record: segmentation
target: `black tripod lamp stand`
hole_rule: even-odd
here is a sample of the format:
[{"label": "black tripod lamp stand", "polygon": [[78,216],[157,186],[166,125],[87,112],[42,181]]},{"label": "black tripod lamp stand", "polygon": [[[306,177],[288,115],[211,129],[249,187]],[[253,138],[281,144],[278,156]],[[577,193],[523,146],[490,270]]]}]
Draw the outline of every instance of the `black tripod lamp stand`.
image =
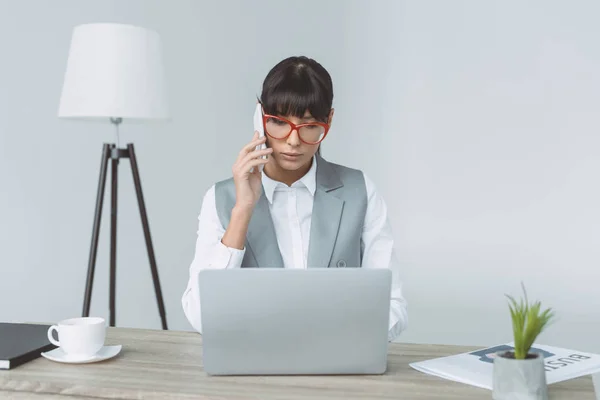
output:
[{"label": "black tripod lamp stand", "polygon": [[112,123],[116,132],[116,143],[107,143],[103,145],[94,219],[83,303],[82,316],[89,317],[108,166],[111,165],[110,259],[109,286],[109,326],[116,326],[117,205],[118,169],[121,160],[129,159],[137,198],[156,299],[163,329],[168,329],[164,304],[142,188],[134,145],[130,143],[122,149],[119,144],[119,127],[125,118],[138,121],[169,119],[162,60],[162,54],[160,36],[154,31],[139,27],[121,24],[101,23],[80,25],[74,28],[59,109],[59,117],[66,118],[103,120]]}]

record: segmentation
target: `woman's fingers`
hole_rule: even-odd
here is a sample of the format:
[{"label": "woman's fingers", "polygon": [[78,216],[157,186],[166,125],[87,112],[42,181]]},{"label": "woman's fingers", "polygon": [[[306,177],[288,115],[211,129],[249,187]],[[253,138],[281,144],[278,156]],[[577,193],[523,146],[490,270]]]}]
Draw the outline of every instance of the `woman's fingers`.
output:
[{"label": "woman's fingers", "polygon": [[252,141],[244,146],[239,153],[238,158],[240,160],[243,156],[252,151],[258,146],[266,142],[266,138],[264,136],[260,138],[258,138],[258,134],[259,133],[255,132]]},{"label": "woman's fingers", "polygon": [[264,159],[261,157],[251,157],[239,163],[239,168],[242,174],[252,172],[252,167],[256,166],[257,165],[263,164],[263,165],[268,163],[268,159]]},{"label": "woman's fingers", "polygon": [[240,161],[240,164],[244,164],[248,162],[249,160],[259,158],[263,156],[271,154],[273,150],[270,148],[266,148],[268,149],[255,150],[251,152],[246,154]]},{"label": "woman's fingers", "polygon": [[[261,159],[255,159],[251,160],[242,167],[243,172],[251,172],[251,169],[262,164],[263,165],[264,165],[269,162],[267,161],[269,160],[265,159],[259,158]],[[256,169],[253,171],[256,172]]]}]

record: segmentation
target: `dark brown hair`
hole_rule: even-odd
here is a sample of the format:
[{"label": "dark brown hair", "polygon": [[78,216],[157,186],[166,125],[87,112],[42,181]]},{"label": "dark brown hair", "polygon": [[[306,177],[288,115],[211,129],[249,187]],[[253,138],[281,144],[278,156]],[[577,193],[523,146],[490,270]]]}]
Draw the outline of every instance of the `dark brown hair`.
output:
[{"label": "dark brown hair", "polygon": [[260,100],[266,113],[274,115],[303,117],[307,109],[317,121],[326,122],[332,108],[333,96],[333,86],[331,77],[325,68],[314,60],[304,56],[295,56],[283,60],[272,68],[264,80]]}]

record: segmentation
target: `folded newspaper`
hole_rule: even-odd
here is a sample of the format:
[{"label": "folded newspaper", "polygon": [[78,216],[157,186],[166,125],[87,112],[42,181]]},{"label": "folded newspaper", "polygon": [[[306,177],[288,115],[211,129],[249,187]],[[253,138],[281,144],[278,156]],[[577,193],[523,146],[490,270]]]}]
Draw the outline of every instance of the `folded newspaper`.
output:
[{"label": "folded newspaper", "polygon": [[[493,360],[497,352],[514,349],[514,342],[465,353],[408,364],[413,368],[419,371],[446,379],[491,390],[493,386]],[[541,353],[544,357],[547,383],[550,384],[600,372],[600,355],[573,350],[537,344],[530,349]]]}]

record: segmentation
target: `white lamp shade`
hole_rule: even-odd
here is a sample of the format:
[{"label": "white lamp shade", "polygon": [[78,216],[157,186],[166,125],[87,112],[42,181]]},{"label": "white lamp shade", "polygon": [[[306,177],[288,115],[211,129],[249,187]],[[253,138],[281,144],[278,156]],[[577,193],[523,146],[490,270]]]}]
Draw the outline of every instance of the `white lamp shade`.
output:
[{"label": "white lamp shade", "polygon": [[108,23],[78,25],[73,32],[58,114],[61,118],[73,118],[96,119],[118,118],[138,120],[159,119],[168,119],[169,115],[162,57],[162,49],[160,37],[157,32],[143,28],[129,25]]}]

